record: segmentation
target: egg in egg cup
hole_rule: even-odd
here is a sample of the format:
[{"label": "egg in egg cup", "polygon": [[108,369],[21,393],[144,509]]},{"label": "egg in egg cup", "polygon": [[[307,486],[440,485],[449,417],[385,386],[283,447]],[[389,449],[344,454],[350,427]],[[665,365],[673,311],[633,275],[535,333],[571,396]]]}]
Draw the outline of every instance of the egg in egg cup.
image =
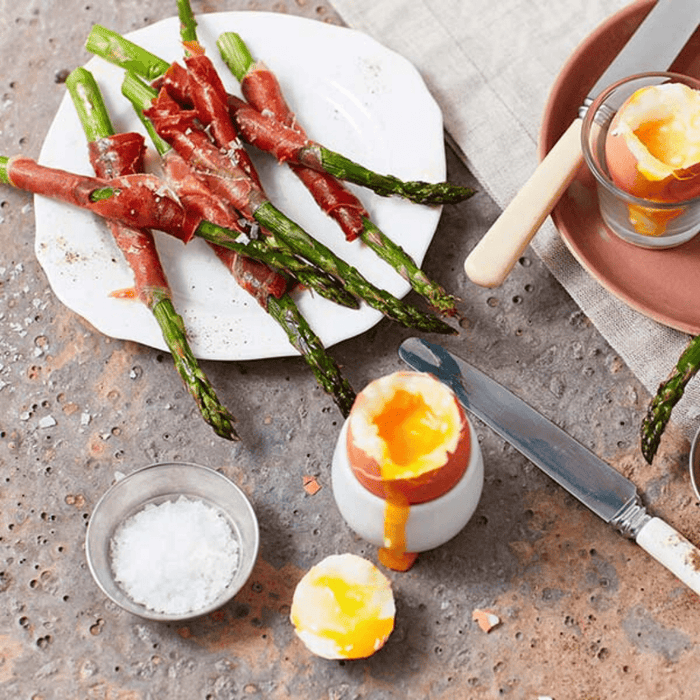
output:
[{"label": "egg in egg cup", "polygon": [[668,72],[654,72],[635,75],[616,82],[601,93],[587,109],[582,126],[582,147],[584,159],[596,180],[598,199],[602,220],[610,230],[629,243],[648,248],[671,248],[687,242],[700,231],[700,82],[690,77]]}]

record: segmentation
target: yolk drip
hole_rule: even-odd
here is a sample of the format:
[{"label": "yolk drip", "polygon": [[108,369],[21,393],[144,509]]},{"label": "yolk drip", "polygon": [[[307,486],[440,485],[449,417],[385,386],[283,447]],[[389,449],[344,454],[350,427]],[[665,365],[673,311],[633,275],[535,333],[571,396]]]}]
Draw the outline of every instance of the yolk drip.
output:
[{"label": "yolk drip", "polygon": [[410,511],[408,499],[395,485],[394,480],[400,476],[415,476],[409,471],[416,459],[431,452],[444,442],[445,428],[443,423],[433,412],[422,396],[399,389],[375,420],[379,436],[387,446],[389,460],[381,465],[381,474],[385,489],[386,499],[384,522],[384,536],[385,546],[378,551],[379,561],[388,568],[399,571],[407,571],[417,559],[417,553],[407,552],[405,531]]},{"label": "yolk drip", "polygon": [[666,230],[668,222],[672,220],[684,212],[682,209],[661,209],[644,206],[640,206],[632,204],[628,204],[629,219],[637,232],[643,235],[654,236],[662,235]]},{"label": "yolk drip", "polygon": [[378,550],[378,559],[385,567],[398,571],[406,571],[411,568],[417,557],[417,553],[406,551],[406,526],[410,512],[410,507],[407,497],[397,489],[391,485],[391,482],[385,482],[386,498],[384,518],[384,538],[385,546]]}]

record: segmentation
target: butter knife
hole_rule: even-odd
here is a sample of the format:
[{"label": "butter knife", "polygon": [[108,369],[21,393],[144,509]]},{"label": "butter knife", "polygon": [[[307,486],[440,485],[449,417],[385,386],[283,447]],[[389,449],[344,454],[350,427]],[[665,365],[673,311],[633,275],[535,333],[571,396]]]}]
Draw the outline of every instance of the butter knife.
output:
[{"label": "butter knife", "polygon": [[599,93],[616,81],[637,73],[667,70],[700,24],[700,2],[696,0],[658,0],[617,56],[595,84],[579,110],[579,115],[539,165],[530,178],[466,258],[463,268],[472,282],[485,287],[497,287],[504,281],[528,244],[574,178],[583,161],[581,146],[581,130],[582,120],[588,107]]},{"label": "butter knife", "polygon": [[431,374],[451,388],[464,408],[477,417],[586,506],[625,537],[634,541],[696,593],[700,594],[700,550],[665,521],[648,513],[633,483],[570,436],[563,430],[490,377],[439,345],[416,338],[408,338],[399,347],[399,357],[414,370]]}]

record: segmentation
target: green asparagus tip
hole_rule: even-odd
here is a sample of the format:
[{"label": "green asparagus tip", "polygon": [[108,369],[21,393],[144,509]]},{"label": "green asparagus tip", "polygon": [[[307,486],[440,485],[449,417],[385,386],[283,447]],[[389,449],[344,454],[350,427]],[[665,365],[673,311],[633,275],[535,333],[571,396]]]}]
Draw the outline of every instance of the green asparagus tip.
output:
[{"label": "green asparagus tip", "polygon": [[415,203],[429,205],[454,204],[467,200],[475,194],[475,190],[469,187],[460,186],[445,182],[435,183],[431,183],[419,181],[413,181],[405,183],[399,194]]},{"label": "green asparagus tip", "polygon": [[188,392],[194,400],[205,422],[211,426],[217,435],[226,439],[236,441],[240,439],[233,426],[235,419],[228,410],[219,400],[211,384],[199,366],[187,340],[185,327],[182,318],[176,311],[169,297],[162,297],[151,306],[151,310],[159,324],[165,341],[171,353],[174,364]]},{"label": "green asparagus tip", "polygon": [[320,161],[321,168],[338,179],[348,181],[371,190],[381,196],[398,196],[418,204],[435,205],[461,202],[472,196],[475,192],[472,188],[455,185],[447,182],[432,183],[423,181],[404,181],[392,175],[386,175],[375,172],[339,153],[318,144],[311,144],[302,150],[300,157],[301,163],[317,169]]},{"label": "green asparagus tip", "polygon": [[334,359],[328,354],[321,341],[315,334],[299,311],[289,294],[285,294],[281,299],[271,298],[268,304],[268,312],[279,323],[286,333],[292,346],[296,348],[313,372],[319,384],[329,396],[333,399],[344,418],[348,416],[356,397],[354,390],[342,373]]},{"label": "green asparagus tip", "polygon": [[655,395],[649,405],[641,427],[641,450],[646,461],[651,465],[666,427],[670,420],[674,408],[683,396],[687,385],[700,370],[700,334],[691,339],[668,378],[660,384]]}]

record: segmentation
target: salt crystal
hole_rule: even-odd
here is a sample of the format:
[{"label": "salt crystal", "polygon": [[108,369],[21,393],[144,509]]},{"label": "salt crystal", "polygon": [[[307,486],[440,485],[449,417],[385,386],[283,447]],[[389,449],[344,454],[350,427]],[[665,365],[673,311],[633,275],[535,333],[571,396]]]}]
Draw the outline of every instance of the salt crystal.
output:
[{"label": "salt crystal", "polygon": [[42,417],[39,421],[39,428],[49,428],[55,426],[57,423],[53,416],[48,416]]},{"label": "salt crystal", "polygon": [[111,542],[112,567],[116,580],[131,599],[154,611],[169,614],[184,614],[204,609],[219,597],[231,581],[238,567],[239,559],[239,544],[230,526],[221,513],[201,501],[181,496],[175,501],[167,501],[158,505],[150,504],[124,522],[118,529]]}]

